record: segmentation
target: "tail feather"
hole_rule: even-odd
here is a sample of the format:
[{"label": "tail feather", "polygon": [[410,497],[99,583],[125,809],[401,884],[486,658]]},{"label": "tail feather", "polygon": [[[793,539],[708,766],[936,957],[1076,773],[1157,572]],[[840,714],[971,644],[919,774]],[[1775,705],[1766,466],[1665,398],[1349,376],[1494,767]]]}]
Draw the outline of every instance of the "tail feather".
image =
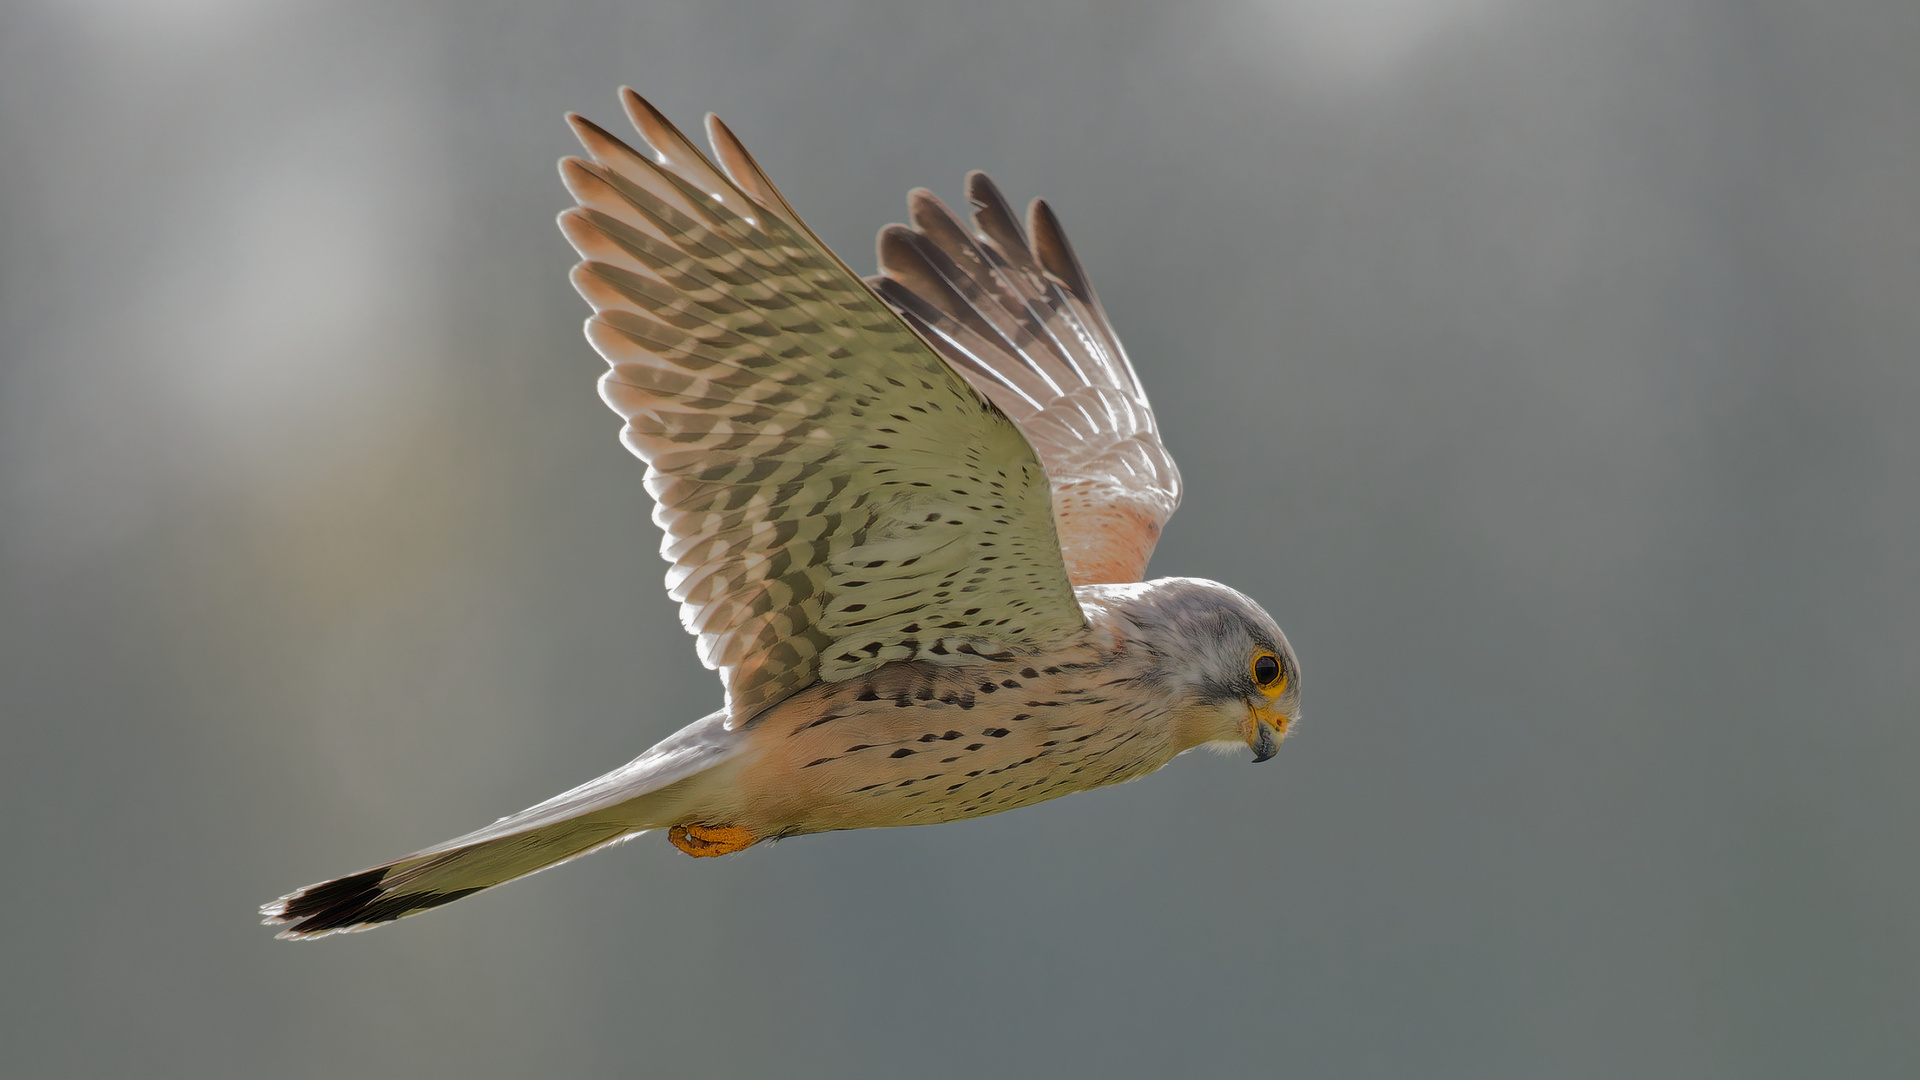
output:
[{"label": "tail feather", "polygon": [[669,823],[682,801],[669,789],[733,756],[739,738],[724,730],[724,710],[696,722],[620,769],[475,832],[376,867],[298,890],[260,908],[265,924],[286,927],[277,936],[283,939],[308,939],[369,928],[427,910],[590,853]]},{"label": "tail feather", "polygon": [[563,823],[524,834],[474,844],[422,858],[415,856],[303,889],[260,908],[266,924],[286,927],[277,936],[283,939],[313,939],[335,933],[367,929],[443,905],[488,888],[524,877],[648,831],[628,828],[616,822]]}]

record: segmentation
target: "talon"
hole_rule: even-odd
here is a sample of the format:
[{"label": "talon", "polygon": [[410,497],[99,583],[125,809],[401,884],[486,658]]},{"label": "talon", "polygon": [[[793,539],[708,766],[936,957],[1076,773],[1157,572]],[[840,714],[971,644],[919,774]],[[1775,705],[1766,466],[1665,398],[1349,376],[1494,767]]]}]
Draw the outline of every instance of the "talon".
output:
[{"label": "talon", "polygon": [[741,851],[753,845],[758,839],[746,828],[734,826],[711,826],[693,824],[672,826],[668,832],[669,841],[682,852],[695,857],[712,857]]}]

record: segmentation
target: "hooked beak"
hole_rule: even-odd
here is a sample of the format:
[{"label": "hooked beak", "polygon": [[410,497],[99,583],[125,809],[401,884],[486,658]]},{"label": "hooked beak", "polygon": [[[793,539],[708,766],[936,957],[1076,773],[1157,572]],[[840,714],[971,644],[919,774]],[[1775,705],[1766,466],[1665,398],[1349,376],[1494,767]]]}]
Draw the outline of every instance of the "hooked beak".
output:
[{"label": "hooked beak", "polygon": [[1255,707],[1250,710],[1247,742],[1255,754],[1253,761],[1257,763],[1266,761],[1275,756],[1290,724],[1289,718],[1274,709]]}]

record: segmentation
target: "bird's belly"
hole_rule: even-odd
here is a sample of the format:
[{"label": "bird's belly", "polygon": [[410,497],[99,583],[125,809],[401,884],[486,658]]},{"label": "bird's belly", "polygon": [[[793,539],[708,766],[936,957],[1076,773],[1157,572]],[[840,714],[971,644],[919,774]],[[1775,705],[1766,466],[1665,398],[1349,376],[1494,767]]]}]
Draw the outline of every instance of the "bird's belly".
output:
[{"label": "bird's belly", "polygon": [[984,683],[973,676],[962,695],[951,692],[956,673],[934,670],[923,683],[907,688],[862,686],[851,692],[804,694],[755,721],[755,751],[741,778],[748,819],[762,835],[779,836],[832,830],[946,822],[1008,810],[1150,773],[1174,756],[1158,718],[1081,687],[1033,685],[1012,677],[993,683],[994,693],[979,692]]}]

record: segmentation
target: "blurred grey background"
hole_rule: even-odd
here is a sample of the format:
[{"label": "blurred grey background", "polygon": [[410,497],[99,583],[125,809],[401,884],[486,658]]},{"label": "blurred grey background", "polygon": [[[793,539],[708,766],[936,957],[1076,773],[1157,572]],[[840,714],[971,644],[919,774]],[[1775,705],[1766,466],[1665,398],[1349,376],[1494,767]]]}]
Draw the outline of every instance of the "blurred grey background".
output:
[{"label": "blurred grey background", "polygon": [[[1914,1077],[1920,1061],[1920,5],[1904,0],[1796,4],[1715,0],[1225,0],[911,5],[877,0],[500,3],[11,0],[0,15],[0,1045],[6,1076],[1559,1077]],[[989,168],[1015,199],[1053,199],[1132,351],[1191,486],[1154,570],[1224,579],[1265,602],[1302,655],[1307,719],[1274,764],[1193,756],[1144,782],[969,824],[806,838],[706,864],[651,838],[381,932],[292,946],[254,923],[260,901],[473,828],[622,762],[719,700],[664,596],[641,467],[617,443],[556,228],[568,108],[616,125],[625,81],[692,130],[707,108],[723,113],[819,231],[858,268],[915,184],[956,199],[965,169]]]}]

